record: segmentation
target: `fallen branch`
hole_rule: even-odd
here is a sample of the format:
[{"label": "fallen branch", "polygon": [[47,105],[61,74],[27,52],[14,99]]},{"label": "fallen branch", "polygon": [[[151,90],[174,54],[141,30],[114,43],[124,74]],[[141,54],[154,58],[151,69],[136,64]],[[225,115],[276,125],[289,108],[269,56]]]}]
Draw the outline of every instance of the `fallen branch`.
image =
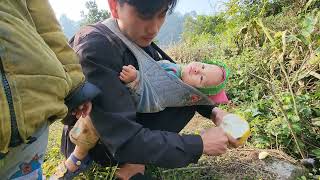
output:
[{"label": "fallen branch", "polygon": [[320,79],[320,74],[317,73],[313,71],[312,70],[309,74],[313,76],[318,79]]}]

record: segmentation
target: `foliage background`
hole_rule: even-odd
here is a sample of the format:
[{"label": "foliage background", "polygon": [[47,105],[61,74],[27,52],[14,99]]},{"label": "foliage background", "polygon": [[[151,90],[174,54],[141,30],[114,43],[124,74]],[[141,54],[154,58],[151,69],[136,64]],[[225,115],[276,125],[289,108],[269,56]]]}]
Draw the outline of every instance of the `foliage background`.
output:
[{"label": "foliage background", "polygon": [[241,115],[250,122],[252,133],[249,143],[256,148],[270,148],[279,149],[284,151],[297,159],[313,158],[320,159],[320,90],[319,86],[320,72],[320,22],[319,1],[311,0],[287,0],[283,1],[277,0],[272,1],[264,0],[257,1],[243,0],[231,0],[227,5],[227,10],[214,16],[203,16],[191,17],[186,20],[182,43],[167,50],[177,60],[184,63],[196,60],[211,59],[218,59],[228,64],[232,70],[232,74],[227,91],[233,103],[225,108]]},{"label": "foliage background", "polygon": [[[230,0],[226,5],[226,11],[210,16],[197,15],[193,13],[186,15],[174,14],[174,23],[167,23],[168,29],[165,33],[168,41],[175,39],[175,43],[165,49],[177,62],[186,63],[193,61],[201,61],[207,59],[217,59],[224,62],[230,67],[232,73],[227,88],[228,97],[232,100],[230,104],[222,107],[229,111],[237,113],[249,121],[251,127],[252,135],[248,142],[249,147],[277,149],[285,152],[298,160],[310,158],[318,162],[320,158],[320,32],[320,0]],[[94,3],[87,2],[89,13],[85,15],[82,25],[102,20],[110,15],[106,12],[100,12]],[[99,177],[104,173],[114,172],[109,169],[94,169],[89,174],[81,177]],[[58,148],[51,148],[48,154],[47,160],[59,158]],[[311,167],[309,176],[320,175],[320,165],[316,164]],[[50,174],[52,168],[57,162],[46,163],[46,171]],[[66,17],[59,20],[72,25]],[[177,28],[172,30],[173,24],[184,24]],[[155,168],[151,171],[155,174],[159,173],[159,169]],[[170,35],[172,31],[176,32]]]}]

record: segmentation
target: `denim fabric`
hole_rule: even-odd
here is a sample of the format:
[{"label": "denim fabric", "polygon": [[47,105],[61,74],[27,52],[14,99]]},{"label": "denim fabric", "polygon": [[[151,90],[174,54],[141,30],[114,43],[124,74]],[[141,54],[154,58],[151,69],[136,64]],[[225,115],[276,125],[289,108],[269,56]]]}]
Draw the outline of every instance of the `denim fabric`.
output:
[{"label": "denim fabric", "polygon": [[49,128],[47,123],[40,130],[33,134],[32,138],[36,140],[29,144],[22,144],[14,148],[10,148],[10,150],[4,159],[0,160],[0,175],[1,179],[8,179],[23,180],[28,179],[39,180],[43,179],[42,170],[41,166],[44,160],[46,149],[48,142],[48,136]]}]

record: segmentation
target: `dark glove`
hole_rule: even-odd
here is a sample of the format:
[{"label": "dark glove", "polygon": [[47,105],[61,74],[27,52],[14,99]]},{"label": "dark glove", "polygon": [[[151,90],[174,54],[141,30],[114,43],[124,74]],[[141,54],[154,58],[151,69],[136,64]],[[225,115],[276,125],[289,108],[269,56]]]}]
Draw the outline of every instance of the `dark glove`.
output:
[{"label": "dark glove", "polygon": [[65,103],[69,110],[67,116],[63,119],[62,123],[66,125],[74,125],[77,119],[76,118],[72,113],[76,108],[88,101],[90,101],[96,97],[97,95],[101,93],[101,90],[93,84],[88,82],[86,82],[83,84],[74,91],[65,99]]}]

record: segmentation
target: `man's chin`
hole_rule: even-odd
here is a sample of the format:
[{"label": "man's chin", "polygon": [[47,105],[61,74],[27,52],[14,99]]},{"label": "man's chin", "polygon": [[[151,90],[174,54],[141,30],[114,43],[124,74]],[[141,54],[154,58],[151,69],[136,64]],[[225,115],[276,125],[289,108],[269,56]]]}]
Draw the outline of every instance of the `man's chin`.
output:
[{"label": "man's chin", "polygon": [[136,43],[141,47],[145,47],[149,46],[152,42],[153,41],[140,41]]}]

